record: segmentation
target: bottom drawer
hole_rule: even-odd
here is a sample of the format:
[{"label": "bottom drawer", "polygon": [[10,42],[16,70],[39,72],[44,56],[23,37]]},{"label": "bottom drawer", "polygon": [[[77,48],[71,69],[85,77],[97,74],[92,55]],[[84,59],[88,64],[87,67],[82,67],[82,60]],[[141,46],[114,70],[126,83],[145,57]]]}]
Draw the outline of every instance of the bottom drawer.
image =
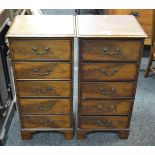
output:
[{"label": "bottom drawer", "polygon": [[128,117],[124,116],[106,116],[108,117],[102,116],[83,116],[81,117],[80,118],[80,128],[83,129],[119,129],[128,128]]},{"label": "bottom drawer", "polygon": [[70,117],[72,116],[68,115],[58,115],[60,116],[52,115],[45,115],[47,116],[39,115],[30,115],[28,116],[21,116],[21,124],[22,128],[70,128],[71,126]]}]

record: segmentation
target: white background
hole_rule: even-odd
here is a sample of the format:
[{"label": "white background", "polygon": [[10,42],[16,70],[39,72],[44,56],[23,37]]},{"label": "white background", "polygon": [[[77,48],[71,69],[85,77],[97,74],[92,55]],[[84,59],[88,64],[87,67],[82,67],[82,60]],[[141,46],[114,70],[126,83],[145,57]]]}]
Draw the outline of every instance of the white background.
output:
[{"label": "white background", "polygon": [[155,7],[155,1],[153,0],[0,0],[0,8],[6,8],[4,9],[11,8],[22,8],[27,9],[31,8],[36,9],[74,9],[105,9],[107,8],[112,9],[121,8],[126,9],[124,8],[133,9],[140,9],[149,8],[151,9]]}]

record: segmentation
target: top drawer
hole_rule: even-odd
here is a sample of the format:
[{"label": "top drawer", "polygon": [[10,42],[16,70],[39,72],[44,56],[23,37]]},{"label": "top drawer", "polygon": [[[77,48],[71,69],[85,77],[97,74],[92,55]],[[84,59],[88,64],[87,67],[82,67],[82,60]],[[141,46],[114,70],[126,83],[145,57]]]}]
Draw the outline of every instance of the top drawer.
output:
[{"label": "top drawer", "polygon": [[50,59],[57,60],[70,60],[71,52],[71,40],[47,40],[43,39],[37,40],[33,39],[35,40],[12,40],[11,44],[11,48],[13,53],[13,60],[43,60],[41,59],[50,60]]},{"label": "top drawer", "polygon": [[97,39],[99,40],[83,40],[82,39],[81,44],[82,60],[85,61],[136,61],[140,59],[141,49],[141,41],[139,40],[101,40]]}]

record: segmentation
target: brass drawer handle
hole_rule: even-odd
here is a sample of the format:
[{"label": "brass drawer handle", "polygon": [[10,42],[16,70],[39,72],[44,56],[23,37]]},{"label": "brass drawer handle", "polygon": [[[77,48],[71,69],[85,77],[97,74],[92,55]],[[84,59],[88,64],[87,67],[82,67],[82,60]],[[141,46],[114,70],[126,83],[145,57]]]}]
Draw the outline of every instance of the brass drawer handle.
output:
[{"label": "brass drawer handle", "polygon": [[102,69],[101,72],[106,76],[113,76],[114,75],[119,71],[118,68],[114,68],[111,72],[109,72],[105,69]]},{"label": "brass drawer handle", "polygon": [[140,13],[138,12],[131,12],[130,15],[132,15],[136,17],[140,16]]},{"label": "brass drawer handle", "polygon": [[116,89],[114,88],[110,89],[112,90],[107,90],[103,88],[100,88],[100,93],[103,94],[112,94],[116,93]]},{"label": "brass drawer handle", "polygon": [[109,107],[105,107],[104,105],[100,104],[97,106],[98,109],[102,111],[109,112],[114,110],[114,105],[110,105]]},{"label": "brass drawer handle", "polygon": [[53,89],[53,88],[49,86],[44,92],[41,88],[36,88],[36,91],[35,89],[36,93],[50,93]]},{"label": "brass drawer handle", "polygon": [[36,75],[44,76],[49,75],[49,74],[52,70],[50,68],[46,68],[48,69],[43,73],[42,73],[39,71],[40,69],[36,67],[32,69],[34,73],[38,74]]},{"label": "brass drawer handle", "polygon": [[42,105],[41,104],[39,108],[41,111],[45,111],[52,110],[53,105],[51,104],[50,104],[46,106]]},{"label": "brass drawer handle", "polygon": [[110,121],[103,121],[97,120],[96,124],[99,126],[104,127],[108,127],[112,126],[112,121],[108,120]]},{"label": "brass drawer handle", "polygon": [[122,51],[118,48],[114,49],[110,49],[103,47],[102,50],[103,54],[106,55],[115,56],[119,56],[121,52]]},{"label": "brass drawer handle", "polygon": [[43,121],[41,120],[39,121],[40,125],[52,127],[55,125],[56,121],[55,120],[51,120]]},{"label": "brass drawer handle", "polygon": [[50,49],[47,47],[43,50],[45,51],[41,51],[39,52],[36,47],[33,47],[32,50],[35,54],[44,55],[44,54],[48,54],[48,53]]}]

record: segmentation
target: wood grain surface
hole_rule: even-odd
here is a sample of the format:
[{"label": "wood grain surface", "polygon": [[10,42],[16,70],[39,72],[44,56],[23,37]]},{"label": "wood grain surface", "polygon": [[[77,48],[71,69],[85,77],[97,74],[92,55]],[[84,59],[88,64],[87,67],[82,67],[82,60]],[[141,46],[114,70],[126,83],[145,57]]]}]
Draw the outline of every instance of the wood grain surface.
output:
[{"label": "wood grain surface", "polygon": [[62,62],[16,62],[15,65],[16,78],[19,79],[40,79],[63,80],[69,80],[71,79],[71,75],[70,72],[71,68],[70,63]]},{"label": "wood grain surface", "polygon": [[120,129],[127,128],[128,126],[128,117],[122,116],[81,116],[80,119],[80,128],[83,129]]},{"label": "wood grain surface", "polygon": [[85,83],[81,83],[81,97],[84,98],[116,98],[125,97],[132,98],[134,93],[134,86],[135,84],[131,82],[92,82],[94,83],[88,82],[83,82]]},{"label": "wood grain surface", "polygon": [[11,46],[13,54],[13,60],[70,60],[71,46],[71,40],[67,40],[59,39],[61,40],[55,39],[50,39],[48,38],[44,39],[40,39],[36,38],[34,39],[16,39],[11,41]]},{"label": "wood grain surface", "polygon": [[73,15],[41,15],[43,16],[37,15],[21,15],[23,16],[17,15],[19,16],[16,16],[10,29],[7,34],[7,37],[74,37],[75,35],[75,20]]},{"label": "wood grain surface", "polygon": [[113,101],[104,101],[106,100],[100,101],[88,100],[86,101],[81,101],[80,104],[80,108],[79,106],[80,111],[80,115],[128,115],[131,111],[132,103],[133,102],[129,101],[124,100],[126,101],[121,100],[115,101],[111,100]]},{"label": "wood grain surface", "polygon": [[147,36],[144,31],[140,25],[137,21],[135,17],[131,15],[95,15],[79,15],[76,17],[77,29],[77,36],[80,37],[104,37],[106,38],[121,37],[119,38],[124,37],[131,38],[135,37],[137,38],[141,37],[142,38],[146,38]]},{"label": "wood grain surface", "polygon": [[16,85],[19,96],[20,97],[70,97],[70,82],[64,82],[60,81],[55,82],[47,81],[18,81]]},{"label": "wood grain surface", "polygon": [[108,12],[108,14],[115,15],[131,15],[135,16],[138,21],[146,33],[148,37],[145,40],[144,44],[147,45],[152,45],[152,41],[154,40],[154,27],[155,13],[153,9],[116,9],[112,10],[114,9],[109,9]]},{"label": "wood grain surface", "polygon": [[85,63],[81,64],[81,73],[82,71],[81,80],[84,81],[103,81],[101,80],[107,81],[111,80],[118,81],[124,81],[133,80],[133,82],[136,78],[138,66],[138,64],[134,63]]},{"label": "wood grain surface", "polygon": [[113,39],[108,39],[110,40],[104,39],[99,39],[95,38],[97,39],[82,39],[81,43],[81,47],[80,54],[81,52],[82,61],[137,61],[140,57],[141,41],[139,40],[135,40],[117,39],[119,40]]},{"label": "wood grain surface", "polygon": [[27,116],[22,116],[21,119],[21,124],[22,128],[69,128],[71,127],[70,116],[71,115],[58,115],[60,116],[54,115],[31,115]]},{"label": "wood grain surface", "polygon": [[20,109],[22,114],[70,114],[71,112],[71,103],[70,99],[20,99],[18,105],[19,103]]}]

